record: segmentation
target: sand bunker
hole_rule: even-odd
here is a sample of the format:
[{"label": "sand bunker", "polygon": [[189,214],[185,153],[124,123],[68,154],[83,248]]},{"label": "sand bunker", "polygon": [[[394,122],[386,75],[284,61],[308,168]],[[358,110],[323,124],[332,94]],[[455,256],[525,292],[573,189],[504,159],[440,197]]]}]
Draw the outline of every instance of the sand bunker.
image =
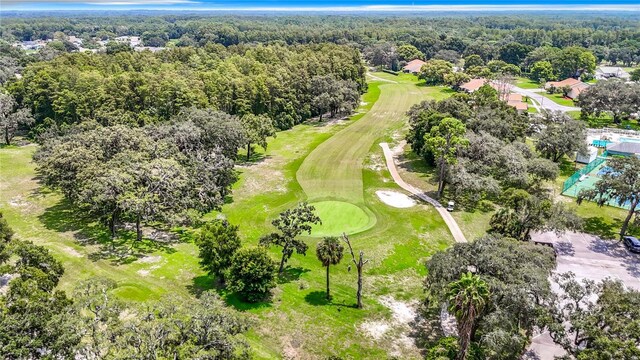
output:
[{"label": "sand bunker", "polygon": [[382,202],[390,206],[398,208],[409,208],[416,205],[416,201],[404,194],[398,192],[392,191],[376,191],[376,194]]}]

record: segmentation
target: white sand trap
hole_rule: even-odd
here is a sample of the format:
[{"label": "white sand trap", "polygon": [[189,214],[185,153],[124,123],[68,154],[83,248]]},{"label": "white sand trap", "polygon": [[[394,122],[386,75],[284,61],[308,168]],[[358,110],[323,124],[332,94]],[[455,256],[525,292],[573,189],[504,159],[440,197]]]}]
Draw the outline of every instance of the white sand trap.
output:
[{"label": "white sand trap", "polygon": [[382,202],[390,206],[398,208],[409,208],[416,205],[416,201],[404,194],[398,192],[392,191],[376,191],[376,194]]}]

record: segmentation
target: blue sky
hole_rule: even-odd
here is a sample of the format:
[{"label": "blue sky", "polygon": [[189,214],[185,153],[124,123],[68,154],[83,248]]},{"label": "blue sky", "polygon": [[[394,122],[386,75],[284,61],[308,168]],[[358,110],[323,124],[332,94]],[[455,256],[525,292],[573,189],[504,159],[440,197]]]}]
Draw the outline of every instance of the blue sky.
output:
[{"label": "blue sky", "polygon": [[640,11],[640,0],[478,0],[466,0],[458,1],[436,0],[351,0],[347,1],[333,0],[302,1],[290,0],[281,1],[271,0],[262,1],[250,0],[64,0],[52,1],[30,0],[2,0],[2,10],[26,10],[30,11],[67,10],[122,10],[137,9],[160,10],[210,10],[229,9],[264,10],[331,10],[392,11],[432,11],[473,10],[572,10],[617,10]]}]

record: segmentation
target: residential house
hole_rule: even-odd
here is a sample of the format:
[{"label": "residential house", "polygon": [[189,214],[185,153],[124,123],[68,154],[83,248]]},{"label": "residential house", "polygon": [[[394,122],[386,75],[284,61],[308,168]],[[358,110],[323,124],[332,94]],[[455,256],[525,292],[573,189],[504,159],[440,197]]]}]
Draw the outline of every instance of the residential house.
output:
[{"label": "residential house", "polygon": [[567,98],[568,97],[572,99],[576,99],[580,93],[581,93],[590,86],[589,85],[577,79],[572,78],[568,78],[561,81],[552,81],[545,83],[544,88],[548,90],[553,87],[559,90],[569,86],[570,90],[567,94]]},{"label": "residential house", "polygon": [[523,97],[521,94],[513,93],[509,93],[507,96],[507,104],[515,108],[520,112],[524,112],[528,110],[528,105],[527,103],[523,101]]},{"label": "residential house", "polygon": [[478,79],[473,79],[466,83],[462,84],[459,89],[468,93],[472,93],[476,91],[486,84],[490,85],[493,88],[500,94],[500,98],[509,105],[515,108],[520,112],[527,111],[528,105],[523,99],[522,95],[514,93],[510,93],[511,85],[512,84],[495,81],[491,81],[484,78],[476,78]]},{"label": "residential house", "polygon": [[476,91],[481,87],[489,82],[490,81],[484,78],[475,78],[477,79],[473,79],[466,83],[462,84],[459,88],[463,91],[467,92],[468,93],[472,93]]},{"label": "residential house", "polygon": [[405,72],[414,74],[419,73],[422,67],[425,63],[425,62],[419,59],[414,59],[406,64],[403,68],[404,73]]},{"label": "residential house", "polygon": [[620,78],[624,80],[629,80],[631,75],[620,67],[604,66],[596,68],[595,77],[598,80],[605,80],[611,78]]}]

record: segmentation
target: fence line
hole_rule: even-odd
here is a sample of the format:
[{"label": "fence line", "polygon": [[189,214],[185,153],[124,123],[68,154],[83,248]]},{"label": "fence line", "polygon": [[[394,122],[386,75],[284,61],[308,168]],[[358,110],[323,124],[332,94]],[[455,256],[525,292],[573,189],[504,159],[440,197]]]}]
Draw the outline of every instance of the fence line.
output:
[{"label": "fence line", "polygon": [[587,131],[589,135],[601,134],[606,133],[613,133],[625,135],[634,135],[638,136],[640,135],[640,131],[631,130],[614,128],[608,128],[604,127],[606,128],[596,129],[588,129]]},{"label": "fence line", "polygon": [[563,193],[576,184],[583,175],[587,174],[600,165],[606,161],[608,154],[606,150],[602,155],[598,157],[593,161],[588,164],[584,167],[580,169],[565,181],[563,185],[563,189],[561,193]]}]

